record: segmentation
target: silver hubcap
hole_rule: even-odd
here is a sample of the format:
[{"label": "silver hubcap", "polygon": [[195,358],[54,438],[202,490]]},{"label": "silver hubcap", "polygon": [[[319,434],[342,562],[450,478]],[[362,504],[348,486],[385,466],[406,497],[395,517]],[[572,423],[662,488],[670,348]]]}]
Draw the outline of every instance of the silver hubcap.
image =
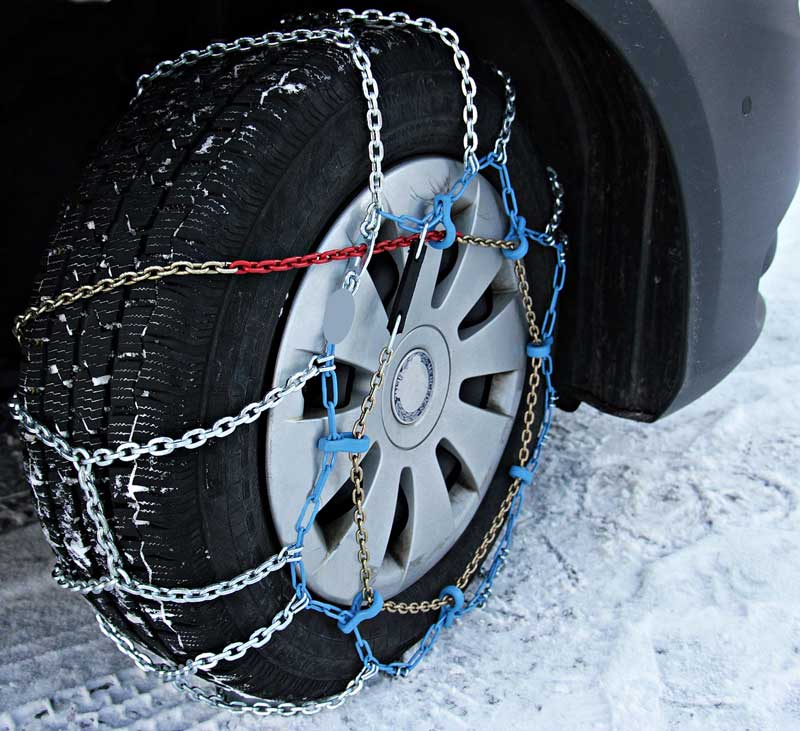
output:
[{"label": "silver hubcap", "polygon": [[[398,340],[377,404],[366,425],[372,444],[363,461],[368,545],[377,588],[388,599],[416,581],[441,559],[465,530],[488,488],[509,436],[523,387],[525,372],[525,319],[516,294],[513,266],[496,251],[461,245],[442,252],[429,248],[402,335]],[[278,538],[285,544],[294,540],[296,518],[320,467],[317,440],[326,434],[326,422],[316,387],[290,397],[268,415],[266,461],[268,496]],[[407,249],[376,256],[356,295],[356,313],[353,328],[336,349],[340,386],[339,431],[350,431],[388,336],[388,309],[408,253]],[[306,567],[310,589],[328,600],[348,605],[359,588],[348,459],[341,454],[322,494],[322,507],[306,541]],[[341,285],[344,266],[329,264],[307,270],[289,311],[276,360],[275,385],[303,366],[322,346],[321,324],[328,295]],[[395,167],[386,176],[385,200],[389,210],[422,216],[434,194],[448,189],[461,172],[460,164],[441,157],[420,157]],[[502,203],[488,181],[478,177],[455,207],[454,218],[459,231],[488,236],[503,236],[505,225]],[[344,210],[325,235],[319,250],[338,248],[355,239],[368,199],[365,191]],[[381,239],[404,234],[388,223],[381,230]]]}]

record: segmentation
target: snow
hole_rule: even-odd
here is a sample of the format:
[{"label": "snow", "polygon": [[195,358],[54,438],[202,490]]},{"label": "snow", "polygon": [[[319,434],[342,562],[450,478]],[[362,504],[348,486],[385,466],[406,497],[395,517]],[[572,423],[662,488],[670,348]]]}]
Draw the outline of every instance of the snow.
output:
[{"label": "snow", "polygon": [[196,154],[208,154],[212,148],[216,139],[215,135],[209,135],[198,150],[197,149]]},{"label": "snow", "polygon": [[776,261],[761,283],[769,310],[762,338],[733,374],[707,396],[654,426],[619,420],[584,407],[574,414],[558,413],[534,492],[524,506],[509,568],[499,578],[489,607],[448,630],[427,661],[406,681],[379,680],[339,710],[292,721],[235,717],[186,700],[170,687],[140,673],[100,635],[84,600],[57,589],[50,580],[51,552],[34,524],[0,537],[0,728],[95,728],[101,725],[150,730],[173,729],[409,729],[648,729],[797,729],[800,719],[800,419],[800,195],[782,225]]},{"label": "snow", "polygon": [[277,82],[261,93],[259,104],[263,106],[266,99],[274,92],[283,92],[289,94],[297,94],[303,91],[307,88],[305,84],[297,82],[291,83],[287,81],[290,75],[301,70],[297,68],[293,68],[283,74]]}]

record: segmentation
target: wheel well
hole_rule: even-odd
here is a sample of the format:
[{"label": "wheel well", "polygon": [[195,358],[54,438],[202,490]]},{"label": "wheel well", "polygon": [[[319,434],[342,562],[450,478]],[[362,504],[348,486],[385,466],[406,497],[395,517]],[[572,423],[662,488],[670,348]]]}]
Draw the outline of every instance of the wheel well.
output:
[{"label": "wheel well", "polygon": [[[619,416],[652,422],[667,409],[683,381],[687,341],[688,275],[688,247],[679,188],[668,145],[648,96],[626,62],[597,28],[574,8],[558,0],[524,0],[500,17],[487,17],[461,32],[464,41],[511,72],[519,91],[520,121],[527,126],[546,163],[557,169],[566,189],[564,225],[570,237],[567,283],[559,315],[555,373],[562,406],[570,409],[582,401]],[[481,29],[472,37],[475,24]]]}]

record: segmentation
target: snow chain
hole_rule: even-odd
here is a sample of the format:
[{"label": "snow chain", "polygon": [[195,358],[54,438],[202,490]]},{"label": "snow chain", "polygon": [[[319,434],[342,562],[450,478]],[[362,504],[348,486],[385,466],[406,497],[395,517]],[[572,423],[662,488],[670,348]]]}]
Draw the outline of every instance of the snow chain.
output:
[{"label": "snow chain", "polygon": [[[402,315],[398,314],[391,338],[382,352],[359,415],[350,433],[337,432],[335,343],[331,342],[300,371],[234,415],[223,417],[207,428],[191,429],[178,438],[157,436],[144,443],[130,442],[91,451],[71,445],[56,431],[35,420],[16,398],[11,403],[12,413],[23,429],[73,465],[107,570],[101,578],[83,578],[57,565],[53,576],[60,586],[81,594],[119,592],[151,600],[181,603],[204,602],[237,592],[288,566],[295,592],[269,624],[216,652],[204,652],[180,665],[155,657],[98,614],[100,628],[140,669],[157,674],[197,700],[238,713],[290,716],[338,707],[378,673],[405,677],[431,650],[441,631],[488,601],[496,574],[503,569],[526,487],[531,484],[551,422],[556,395],[552,383],[551,349],[558,297],[564,283],[566,238],[559,231],[564,194],[553,169],[547,168],[554,200],[552,214],[543,232],[532,231],[519,213],[507,166],[507,148],[515,115],[515,93],[508,75],[496,70],[505,86],[506,106],[502,128],[489,155],[477,158],[475,84],[457,34],[427,18],[412,19],[406,13],[356,12],[339,10],[334,27],[269,33],[185,52],[177,60],[160,62],[152,73],[138,78],[136,99],[149,84],[205,59],[261,48],[311,42],[331,43],[348,51],[360,76],[367,109],[370,202],[361,229],[365,244],[276,260],[179,262],[135,270],[41,300],[15,320],[14,334],[21,343],[28,322],[80,300],[125,287],[173,276],[218,275],[260,275],[343,261],[359,264],[348,268],[341,287],[353,294],[373,255],[408,246],[446,248],[454,243],[494,248],[513,262],[530,338],[526,351],[531,363],[518,462],[510,471],[511,485],[484,537],[457,581],[427,601],[407,603],[384,601],[371,582],[361,461],[368,448],[367,421],[389,364]],[[330,432],[320,442],[321,468],[295,524],[297,539],[261,564],[229,579],[195,589],[159,587],[132,578],[127,571],[104,513],[93,475],[93,467],[134,461],[143,456],[161,457],[180,449],[196,449],[253,421],[320,376]],[[383,155],[378,89],[369,60],[353,30],[361,27],[410,28],[439,38],[452,52],[465,100],[464,173],[449,192],[435,196],[430,212],[423,218],[391,214],[382,207]],[[363,667],[342,692],[325,699],[298,703],[255,699],[191,684],[190,677],[213,670],[221,661],[235,662],[251,649],[265,646],[276,633],[286,630],[299,611],[318,611],[336,621],[341,631],[352,636]],[[307,588],[303,558],[304,537],[314,522],[325,483],[340,452],[348,452],[351,463],[352,499],[362,588],[347,610],[313,598]],[[498,171],[509,228],[504,240],[457,233],[449,211],[477,174],[488,168]],[[406,661],[380,662],[359,631],[359,625],[383,611],[405,614],[440,612],[410,657]],[[530,241],[553,250],[556,258],[552,297],[542,323],[538,324],[531,300],[524,259]],[[381,219],[391,219],[410,234],[387,241],[376,241]],[[539,387],[544,378],[544,416],[537,435],[533,432]],[[480,578],[469,600],[463,595],[475,576]],[[494,545],[494,554],[481,571]]]}]

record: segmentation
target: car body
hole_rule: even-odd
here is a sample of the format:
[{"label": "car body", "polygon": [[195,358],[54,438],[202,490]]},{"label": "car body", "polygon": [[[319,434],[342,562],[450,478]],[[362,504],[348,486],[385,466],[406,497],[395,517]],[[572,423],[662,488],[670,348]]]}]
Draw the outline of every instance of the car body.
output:
[{"label": "car body", "polygon": [[[519,0],[485,12],[464,14],[441,2],[411,3],[403,10],[430,16],[457,29],[473,54],[489,57],[512,73],[521,98],[522,114],[547,162],[558,169],[567,192],[566,227],[570,235],[570,273],[558,333],[556,375],[562,406],[570,408],[584,401],[612,414],[650,421],[673,412],[711,388],[734,367],[755,342],[766,314],[757,283],[774,255],[777,226],[797,187],[800,165],[800,19],[796,0],[711,0],[699,5],[668,0]],[[282,15],[312,4],[276,3],[260,8],[215,2],[127,3],[43,3],[23,8],[21,20],[7,24],[3,81],[9,111],[2,121],[3,139],[16,141],[7,151],[9,176],[14,182],[7,199],[5,254],[9,261],[2,314],[4,336],[14,314],[23,308],[59,202],[75,185],[83,162],[125,108],[137,75],[188,47],[201,47],[211,40],[261,32]],[[17,351],[9,335],[2,343],[5,389],[12,385]]]}]

